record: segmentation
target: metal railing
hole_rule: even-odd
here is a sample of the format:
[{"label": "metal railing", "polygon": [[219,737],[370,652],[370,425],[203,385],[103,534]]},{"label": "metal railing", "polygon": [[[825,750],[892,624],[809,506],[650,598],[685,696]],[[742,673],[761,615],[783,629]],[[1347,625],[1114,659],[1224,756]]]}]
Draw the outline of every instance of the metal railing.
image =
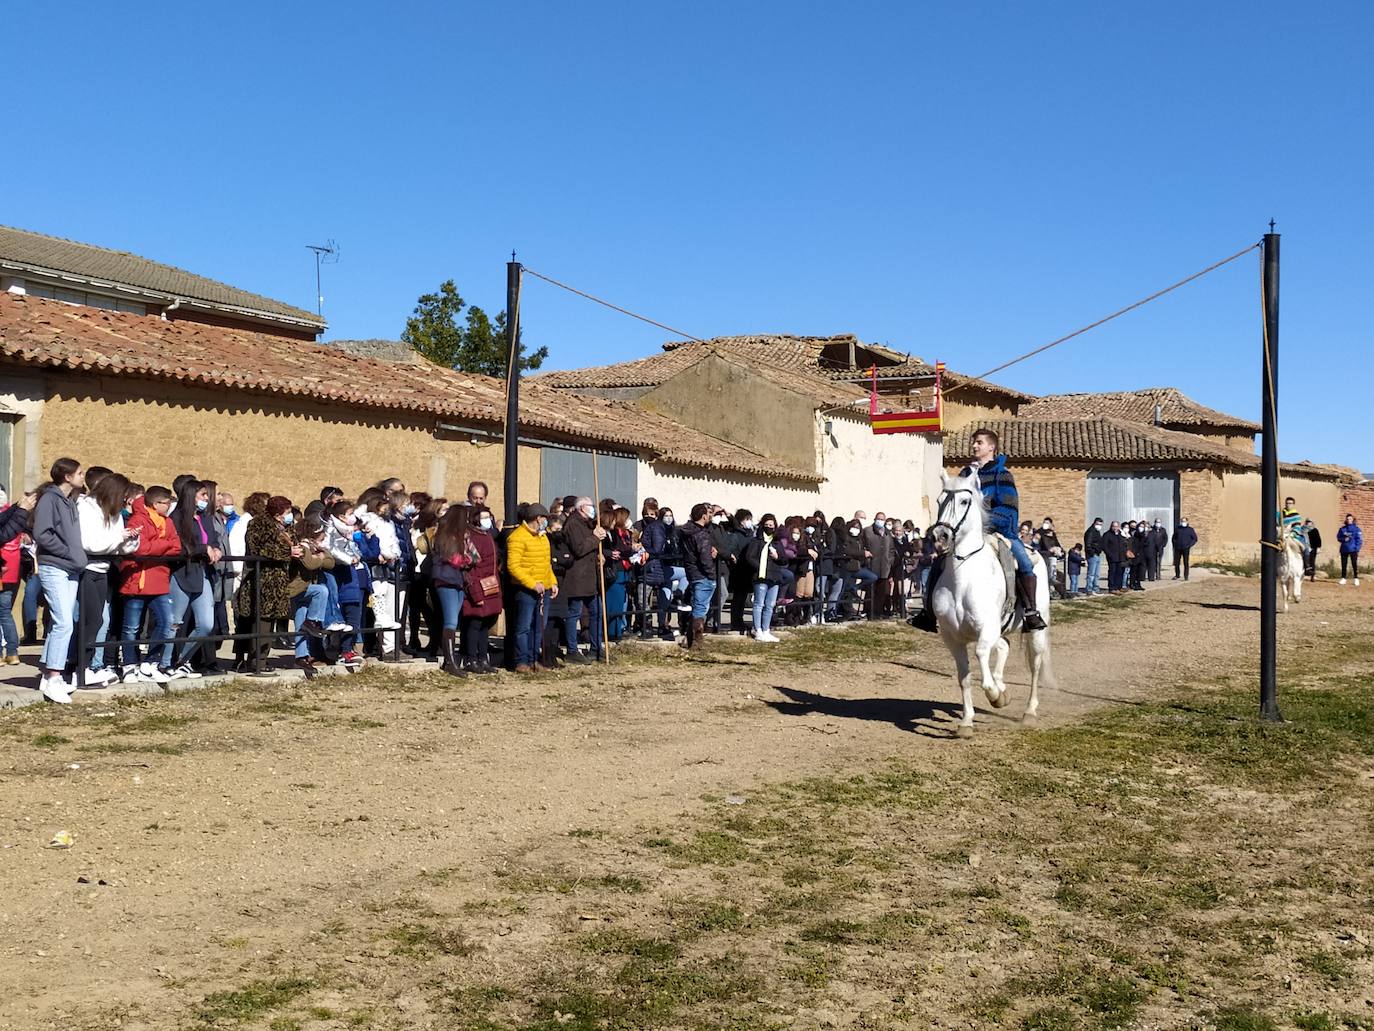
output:
[{"label": "metal railing", "polygon": [[[79,608],[75,629],[76,655],[75,685],[84,688],[89,667],[97,652],[132,645],[136,648],[147,648],[150,657],[153,649],[192,643],[218,645],[228,641],[248,641],[253,643],[250,675],[263,678],[276,677],[277,673],[263,668],[263,661],[272,641],[282,635],[276,628],[257,629],[247,633],[200,634],[155,638],[112,638],[107,631],[105,639],[92,641],[90,637],[101,621],[83,606]],[[399,566],[393,564],[368,566],[370,571],[385,569],[385,582],[392,584],[393,622],[401,624],[400,629],[355,626],[350,633],[359,640],[389,632],[395,634],[389,661],[399,662],[406,609],[400,584],[408,582],[401,579]],[[243,624],[253,628],[262,628],[261,570],[266,567],[288,569],[292,560],[274,559],[259,555],[222,555],[220,562],[248,563],[253,565],[250,610]],[[147,565],[185,566],[185,556],[129,556],[112,557],[111,564],[130,562]],[[115,630],[113,592],[104,603],[111,610],[110,629]],[[225,576],[206,562],[205,577]],[[181,625],[192,615],[189,603]],[[225,602],[233,607],[235,597],[231,595]],[[322,577],[331,574],[323,573],[313,582],[322,583]],[[377,581],[377,573],[371,572],[373,582]]]}]

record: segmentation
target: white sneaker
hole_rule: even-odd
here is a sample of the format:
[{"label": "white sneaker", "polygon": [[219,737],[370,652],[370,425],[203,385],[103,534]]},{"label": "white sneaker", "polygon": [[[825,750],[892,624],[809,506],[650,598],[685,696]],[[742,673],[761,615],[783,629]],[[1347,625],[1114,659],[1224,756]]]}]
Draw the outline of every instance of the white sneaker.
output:
[{"label": "white sneaker", "polygon": [[202,674],[194,670],[188,662],[183,664],[171,670],[169,676],[169,680],[186,679],[200,679]]},{"label": "white sneaker", "polygon": [[1355,578],[1353,581],[1353,586],[1357,587],[1361,584],[1358,578]]},{"label": "white sneaker", "polygon": [[171,675],[159,668],[155,663],[149,662],[144,662],[139,669],[142,676],[146,682],[152,682],[162,684],[168,683]]},{"label": "white sneaker", "polygon": [[39,690],[43,697],[50,701],[60,704],[71,704],[72,700],[66,684],[60,675],[43,675],[40,680]]},{"label": "white sneaker", "polygon": [[113,669],[106,667],[85,670],[84,687],[89,690],[100,689],[119,679]]},{"label": "white sneaker", "polygon": [[131,665],[126,665],[122,668],[120,680],[124,683],[141,683],[150,682],[151,678],[147,676],[139,665],[135,664]]},{"label": "white sneaker", "polygon": [[1339,585],[1344,585],[1347,583],[1346,579],[1343,577],[1338,580]]},{"label": "white sneaker", "polygon": [[766,643],[780,643],[780,639],[769,631],[764,631],[756,638]]},{"label": "white sneaker", "polygon": [[326,631],[331,632],[335,632],[348,633],[352,631],[354,627],[342,622],[334,622],[325,627]]}]

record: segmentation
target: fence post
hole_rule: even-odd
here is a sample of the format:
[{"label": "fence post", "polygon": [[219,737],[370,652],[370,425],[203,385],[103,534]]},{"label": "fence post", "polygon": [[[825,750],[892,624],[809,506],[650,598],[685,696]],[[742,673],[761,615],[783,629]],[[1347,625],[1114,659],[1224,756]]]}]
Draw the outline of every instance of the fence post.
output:
[{"label": "fence post", "polygon": [[[74,674],[74,686],[79,689],[85,687],[86,661],[86,653],[88,642],[88,620],[87,607],[79,607],[76,623],[76,668]],[[79,602],[79,573],[78,575],[78,606]]]},{"label": "fence post", "polygon": [[400,654],[401,641],[404,633],[404,622],[401,617],[403,613],[403,604],[399,589],[399,561],[391,563],[390,574],[393,591],[393,617],[392,622],[398,624],[401,628],[393,631],[393,647],[390,661],[398,663],[401,661]]},{"label": "fence post", "polygon": [[[262,621],[260,612],[261,598],[260,592],[261,588],[262,556],[245,556],[254,562],[253,573],[253,589],[251,597],[250,639],[253,650],[252,671],[249,675],[255,678],[273,678],[278,675],[273,671],[262,670]],[[265,638],[270,646],[271,636]]]}]

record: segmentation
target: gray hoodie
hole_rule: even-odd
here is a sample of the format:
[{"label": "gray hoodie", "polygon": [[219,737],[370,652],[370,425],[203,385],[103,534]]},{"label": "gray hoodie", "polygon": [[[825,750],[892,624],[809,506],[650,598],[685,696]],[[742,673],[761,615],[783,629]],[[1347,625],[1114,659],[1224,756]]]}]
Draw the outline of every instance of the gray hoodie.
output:
[{"label": "gray hoodie", "polygon": [[36,557],[39,565],[62,568],[77,574],[86,567],[87,559],[81,536],[76,503],[55,486],[48,486],[38,497],[33,516],[33,536],[36,546]]}]

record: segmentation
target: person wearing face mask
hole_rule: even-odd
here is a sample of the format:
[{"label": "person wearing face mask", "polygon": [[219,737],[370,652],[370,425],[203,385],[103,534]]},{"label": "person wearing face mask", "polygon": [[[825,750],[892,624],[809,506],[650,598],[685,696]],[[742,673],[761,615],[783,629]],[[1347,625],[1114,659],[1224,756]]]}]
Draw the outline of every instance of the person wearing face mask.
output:
[{"label": "person wearing face mask", "polygon": [[[492,512],[483,504],[473,504],[468,509],[469,521],[466,549],[470,562],[465,571],[465,590],[462,611],[465,666],[467,671],[479,674],[495,672],[490,663],[489,633],[503,609],[503,595],[495,538],[498,528]],[[533,672],[532,664],[514,667],[517,673]]]},{"label": "person wearing face mask", "polygon": [[771,633],[771,625],[780,587],[783,581],[782,551],[777,536],[777,518],[769,512],[759,520],[757,533],[745,549],[744,561],[753,572],[753,637],[756,642],[777,643],[780,639]]},{"label": "person wearing face mask", "polygon": [[[200,481],[190,480],[183,483],[173,516],[182,550],[182,561],[174,570],[170,584],[172,635],[193,638],[180,646],[179,657],[174,661],[174,645],[165,646],[162,665],[167,668],[171,679],[196,679],[202,675],[191,665],[191,657],[202,645],[197,639],[210,633],[214,624],[213,588],[209,571],[222,557],[222,543],[212,520],[208,518],[209,496]],[[188,612],[191,618],[191,626],[185,625]]]},{"label": "person wearing face mask", "polygon": [[720,505],[712,505],[707,529],[716,552],[714,571],[715,589],[710,610],[703,625],[706,633],[720,634],[724,608],[729,588],[730,556],[736,553],[735,537],[731,532],[728,514]]},{"label": "person wearing face mask", "polygon": [[886,516],[881,512],[877,512],[871,525],[865,528],[861,536],[865,549],[869,554],[866,560],[866,567],[872,574],[868,599],[868,617],[873,620],[886,617],[890,597],[892,558],[892,542],[887,533]]},{"label": "person wearing face mask", "polygon": [[1305,519],[1304,524],[1304,531],[1309,545],[1304,572],[1314,583],[1318,559],[1318,554],[1322,544],[1321,533],[1311,519]]},{"label": "person wearing face mask", "polygon": [[[235,607],[241,625],[248,625],[250,633],[263,634],[269,630],[273,621],[287,619],[292,615],[289,568],[292,559],[299,558],[301,551],[288,527],[294,523],[291,500],[283,496],[273,496],[266,504],[264,518],[255,519],[249,526],[246,543],[246,556],[257,556],[261,561],[244,563],[245,570],[234,599]],[[245,648],[236,650],[242,661],[267,658],[271,643],[269,638],[261,637],[241,643]],[[257,623],[253,624],[255,581],[257,598]]]},{"label": "person wearing face mask", "polygon": [[1038,542],[1037,547],[1046,566],[1047,574],[1052,592],[1058,590],[1058,577],[1060,569],[1060,562],[1064,555],[1064,550],[1057,535],[1052,519],[1047,515],[1042,521],[1038,534]]},{"label": "person wearing face mask", "polygon": [[522,520],[507,538],[507,572],[514,586],[515,610],[512,623],[516,673],[548,668],[542,638],[544,606],[558,596],[559,591],[552,565],[552,551],[548,534],[549,516],[547,507],[534,502],[524,507],[521,514]]},{"label": "person wearing face mask", "polygon": [[[566,627],[569,663],[580,664],[602,659],[604,655],[601,623],[602,599],[599,593],[597,566],[600,561],[601,543],[608,534],[597,522],[597,509],[591,498],[583,496],[575,499],[573,511],[566,519],[564,529],[565,541],[574,558],[573,565],[565,576],[565,589],[568,596],[568,615]],[[584,610],[589,614],[590,657],[580,651],[579,632],[581,617]]]},{"label": "person wearing face mask", "polygon": [[1099,593],[1100,574],[1103,552],[1104,525],[1101,517],[1097,517],[1085,532],[1083,541],[1086,560],[1085,594],[1092,595]]},{"label": "person wearing face mask", "polygon": [[641,639],[652,636],[648,612],[650,599],[658,613],[658,637],[672,642],[675,638],[669,622],[668,609],[671,599],[671,589],[667,586],[671,577],[671,562],[675,552],[672,546],[675,535],[660,517],[659,507],[654,499],[646,499],[642,510],[641,543],[647,557],[642,578],[648,592],[641,629]]},{"label": "person wearing face mask", "polygon": [[751,510],[742,508],[737,510],[728,526],[729,550],[727,559],[728,571],[727,575],[730,600],[730,632],[743,635],[749,632],[744,620],[745,606],[752,602],[754,579],[754,572],[744,554],[754,537],[754,519]]},{"label": "person wearing face mask", "polygon": [[1174,532],[1172,541],[1174,564],[1174,580],[1180,580],[1180,575],[1185,582],[1189,577],[1189,558],[1191,549],[1197,544],[1198,537],[1195,529],[1190,526],[1187,518],[1181,518]]},{"label": "person wearing face mask", "polygon": [[1155,581],[1162,579],[1162,573],[1161,569],[1163,556],[1169,544],[1169,532],[1165,529],[1161,519],[1156,519],[1151,530],[1152,544],[1150,578]]},{"label": "person wearing face mask", "polygon": [[[29,509],[32,505],[31,499],[27,508],[17,504],[11,505],[4,487],[0,485],[0,639],[3,643],[3,662],[7,665],[19,665],[18,652],[20,637],[12,612],[21,577],[23,558],[20,539],[27,526]],[[9,533],[11,526],[15,532]]]},{"label": "person wearing face mask", "polygon": [[1108,567],[1107,584],[1107,594],[1118,594],[1123,586],[1128,541],[1119,522],[1113,521],[1102,537],[1101,543],[1102,553]]},{"label": "person wearing face mask", "polygon": [[634,549],[632,535],[628,525],[630,512],[613,503],[602,507],[598,521],[607,534],[601,543],[609,641],[619,643],[623,638],[628,619],[631,559]]},{"label": "person wearing face mask", "polygon": [[711,511],[710,506],[699,503],[692,508],[690,521],[682,528],[684,567],[688,577],[691,602],[690,619],[686,624],[686,642],[688,649],[699,649],[703,644],[705,618],[710,608],[710,603],[715,590],[715,566],[716,552],[707,528]]},{"label": "person wearing face mask", "polygon": [[1147,523],[1143,520],[1138,523],[1130,535],[1131,543],[1130,590],[1145,591],[1143,584],[1147,577],[1149,565],[1148,552],[1151,546],[1150,529]]},{"label": "person wearing face mask", "polygon": [[[347,628],[339,631],[340,660],[346,670],[353,671],[361,666],[362,660],[357,650],[359,640],[357,630],[362,624],[366,582],[366,573],[361,550],[355,536],[357,521],[353,502],[345,498],[334,502],[327,510],[327,529],[325,544],[336,563],[326,576],[332,580],[339,609],[339,620],[326,625],[327,631],[339,626]],[[325,619],[332,619],[335,613],[330,613]]]}]

